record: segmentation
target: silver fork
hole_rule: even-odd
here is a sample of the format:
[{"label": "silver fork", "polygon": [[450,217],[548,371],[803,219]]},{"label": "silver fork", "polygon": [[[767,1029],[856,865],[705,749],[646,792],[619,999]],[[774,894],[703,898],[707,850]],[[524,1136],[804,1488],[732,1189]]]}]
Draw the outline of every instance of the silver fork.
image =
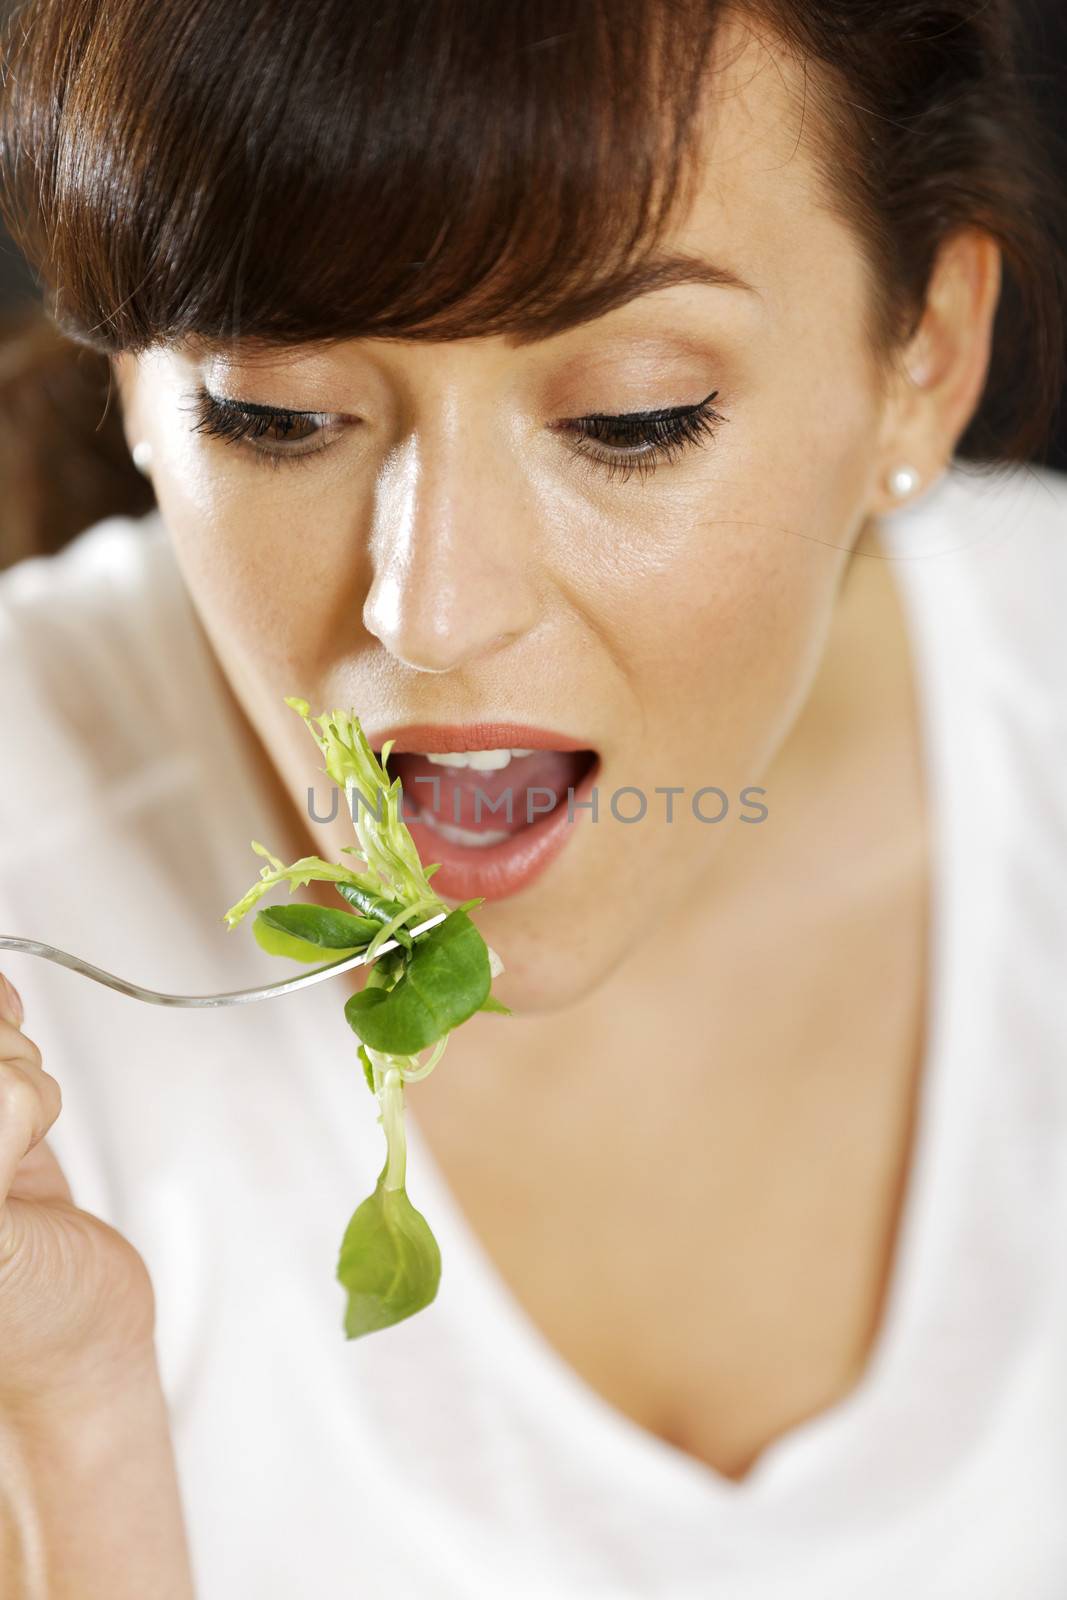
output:
[{"label": "silver fork", "polygon": [[[0,934],[0,948],[41,957],[81,974],[118,992],[151,1004],[173,1007],[207,1008],[247,1003],[297,991],[368,963],[365,952],[265,986],[209,995],[176,995],[148,989],[105,971],[78,957],[43,942]],[[409,931],[413,938],[427,931],[445,919],[447,912],[441,912]],[[372,959],[398,947],[399,941],[391,938],[380,946]]]}]

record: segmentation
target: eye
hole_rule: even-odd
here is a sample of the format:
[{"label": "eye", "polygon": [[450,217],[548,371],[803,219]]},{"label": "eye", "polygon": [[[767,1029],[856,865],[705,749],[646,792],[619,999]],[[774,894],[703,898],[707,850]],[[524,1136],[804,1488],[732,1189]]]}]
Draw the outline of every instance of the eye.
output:
[{"label": "eye", "polygon": [[[643,479],[664,463],[674,462],[684,451],[707,443],[725,418],[714,406],[718,390],[693,405],[622,414],[596,413],[554,424],[554,430],[568,436],[568,447],[574,455],[590,460],[612,480],[621,473],[624,482],[635,472]],[[339,431],[338,419],[326,414],[263,406],[216,396],[200,386],[186,408],[194,414],[193,430],[251,450],[263,461],[275,468],[285,461],[302,461],[330,447],[330,437]]]},{"label": "eye", "polygon": [[185,407],[195,418],[192,430],[232,444],[251,448],[264,462],[276,467],[284,461],[303,460],[328,448],[330,437],[338,431],[337,419],[323,413],[288,410],[237,401],[213,395],[200,386]]},{"label": "eye", "polygon": [[635,472],[643,479],[651,474],[659,465],[675,461],[686,450],[703,445],[713,438],[718,426],[727,419],[713,405],[720,391],[716,390],[696,404],[635,413],[617,414],[594,413],[554,425],[557,431],[570,436],[568,447],[576,455],[592,461],[613,480],[621,471],[624,482]]}]

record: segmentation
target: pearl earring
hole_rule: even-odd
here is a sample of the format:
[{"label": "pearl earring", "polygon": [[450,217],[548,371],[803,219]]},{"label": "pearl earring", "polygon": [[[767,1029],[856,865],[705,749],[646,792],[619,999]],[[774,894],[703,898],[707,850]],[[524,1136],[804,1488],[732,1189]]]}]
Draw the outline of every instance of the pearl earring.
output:
[{"label": "pearl earring", "polygon": [[891,493],[895,498],[904,499],[911,495],[920,486],[920,475],[916,469],[909,465],[900,465],[889,474],[888,481],[888,486]]},{"label": "pearl earring", "polygon": [[152,465],[152,448],[149,442],[145,440],[140,440],[133,447],[131,452],[133,463],[139,472],[146,475],[150,473]]}]

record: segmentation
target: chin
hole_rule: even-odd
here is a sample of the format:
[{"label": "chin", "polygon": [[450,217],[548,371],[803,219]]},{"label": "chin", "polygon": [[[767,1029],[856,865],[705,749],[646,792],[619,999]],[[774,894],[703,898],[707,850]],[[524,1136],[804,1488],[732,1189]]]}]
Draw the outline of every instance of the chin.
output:
[{"label": "chin", "polygon": [[[493,993],[517,1015],[544,1015],[561,1011],[579,1003],[594,993],[616,968],[616,964],[610,960],[595,964],[555,944],[545,947],[539,945],[528,953],[522,950],[522,939],[509,943],[506,954],[498,950],[505,963],[505,972],[494,981]],[[491,944],[493,937],[483,928]]]}]

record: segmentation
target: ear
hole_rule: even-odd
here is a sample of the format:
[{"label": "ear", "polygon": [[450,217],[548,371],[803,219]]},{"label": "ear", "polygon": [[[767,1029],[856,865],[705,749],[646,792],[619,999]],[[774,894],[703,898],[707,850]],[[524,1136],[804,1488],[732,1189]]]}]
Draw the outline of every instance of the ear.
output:
[{"label": "ear", "polygon": [[903,503],[888,488],[889,475],[904,465],[915,469],[918,495],[948,467],[956,447],[978,407],[988,375],[995,315],[1000,296],[1002,267],[999,247],[987,233],[971,228],[950,236],[941,246],[932,273],[922,318],[908,345],[899,353],[891,381],[879,456],[879,478],[873,487],[872,512],[882,513]]}]

